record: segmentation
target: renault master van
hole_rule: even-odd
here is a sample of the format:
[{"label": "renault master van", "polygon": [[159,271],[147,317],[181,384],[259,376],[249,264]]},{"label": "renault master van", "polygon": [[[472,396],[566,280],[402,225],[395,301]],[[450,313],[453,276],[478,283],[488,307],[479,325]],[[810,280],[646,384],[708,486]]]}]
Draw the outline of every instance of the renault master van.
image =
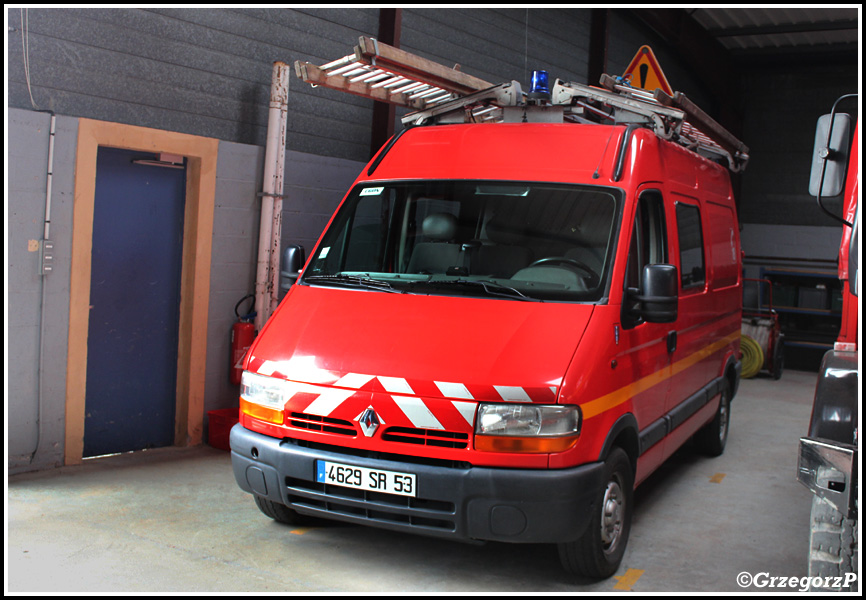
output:
[{"label": "renault master van", "polygon": [[[689,439],[710,456],[723,453],[740,372],[741,254],[737,216],[728,170],[743,167],[745,154],[698,140],[683,111],[626,92],[557,82],[552,94],[535,100],[514,82],[495,92],[471,95],[404,119],[408,126],[391,140],[361,173],[333,216],[299,276],[246,355],[240,397],[240,421],[230,433],[235,479],[267,516],[288,524],[315,517],[451,539],[556,544],[566,570],[599,579],[614,574],[624,556],[634,507],[633,490]],[[483,110],[499,115],[491,123],[475,117]]]}]

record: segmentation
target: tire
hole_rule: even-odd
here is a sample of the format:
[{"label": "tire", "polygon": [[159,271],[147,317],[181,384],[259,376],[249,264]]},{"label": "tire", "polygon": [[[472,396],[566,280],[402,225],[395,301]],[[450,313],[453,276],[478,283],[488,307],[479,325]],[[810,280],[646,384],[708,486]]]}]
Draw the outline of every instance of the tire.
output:
[{"label": "tire", "polygon": [[772,372],[773,379],[778,380],[781,378],[784,367],[784,335],[780,335],[778,339],[774,350]]},{"label": "tire", "polygon": [[857,573],[857,520],[844,517],[833,505],[818,496],[813,496],[811,512],[809,570],[810,586],[814,585],[816,577],[822,579],[822,586],[811,587],[811,591],[857,591],[856,581],[847,586],[842,585],[849,573]]},{"label": "tire", "polygon": [[263,514],[280,523],[291,525],[303,525],[309,523],[311,519],[280,503],[275,502],[261,496],[254,494],[255,503]]},{"label": "tire", "polygon": [[563,568],[569,573],[591,578],[600,579],[609,577],[617,571],[624,555],[630,530],[633,510],[633,499],[634,477],[631,463],[623,449],[615,447],[604,462],[604,485],[598,492],[596,501],[593,506],[594,513],[582,535],[576,541],[558,544],[559,555]]},{"label": "tire", "polygon": [[698,450],[705,455],[713,457],[719,456],[724,452],[730,427],[731,393],[730,381],[725,377],[720,394],[719,406],[714,419],[695,434],[695,440]]}]

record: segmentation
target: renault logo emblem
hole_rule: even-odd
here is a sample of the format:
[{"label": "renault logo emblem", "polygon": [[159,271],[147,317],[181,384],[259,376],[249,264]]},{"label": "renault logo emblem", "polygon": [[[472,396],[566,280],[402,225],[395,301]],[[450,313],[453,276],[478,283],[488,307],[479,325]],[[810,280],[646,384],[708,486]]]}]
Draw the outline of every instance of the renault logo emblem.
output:
[{"label": "renault logo emblem", "polygon": [[369,407],[361,413],[357,419],[363,433],[367,437],[372,437],[378,427],[381,423],[378,417],[372,407]]}]

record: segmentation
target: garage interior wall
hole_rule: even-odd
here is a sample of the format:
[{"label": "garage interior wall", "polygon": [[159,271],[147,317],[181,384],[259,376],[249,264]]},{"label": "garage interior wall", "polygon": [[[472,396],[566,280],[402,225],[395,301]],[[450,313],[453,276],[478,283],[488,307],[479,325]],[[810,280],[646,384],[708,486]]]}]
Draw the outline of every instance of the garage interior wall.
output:
[{"label": "garage interior wall", "polygon": [[[809,264],[835,269],[842,231],[839,223],[824,214],[817,205],[815,198],[808,194],[811,157],[817,119],[830,111],[835,100],[843,95],[857,92],[859,77],[857,63],[808,64],[795,67],[774,65],[754,66],[744,76],[744,92],[750,102],[744,126],[749,133],[751,156],[749,167],[742,177],[742,195],[749,200],[741,205],[740,217],[743,224],[743,245],[748,250],[747,271],[752,276],[758,276],[760,266],[777,263]],[[826,199],[825,204],[834,214],[842,215],[841,197]],[[857,99],[839,106],[839,110],[858,118]]]},{"label": "garage interior wall", "polygon": [[[7,137],[9,285],[8,321],[10,330],[8,423],[10,473],[64,465],[65,399],[73,197],[76,174],[75,153],[80,118],[200,136],[218,141],[208,308],[203,412],[237,405],[237,388],[228,382],[229,338],[236,303],[253,289],[270,80],[273,61],[308,60],[319,65],[348,53],[360,35],[378,36],[379,8],[271,8],[199,9],[60,8],[6,9],[9,28]],[[752,149],[753,161],[742,180],[740,203],[744,224],[743,241],[766,244],[789,235],[791,227],[834,256],[839,232],[820,223],[801,182],[811,151],[811,125],[857,77],[855,64],[836,66],[829,81],[771,68],[748,71],[738,92],[745,112],[743,139]],[[532,69],[547,69],[553,77],[586,82],[593,9],[406,9],[402,10],[400,47],[495,83],[514,78],[526,86]],[[313,89],[292,76],[290,84],[282,243],[301,243],[309,253],[335,207],[370,155],[372,101],[325,89]],[[620,73],[641,44],[651,44],[672,84],[712,113],[714,98],[700,79],[660,37],[624,11],[612,10],[608,18],[607,72]],[[51,231],[56,256],[54,272],[44,278],[39,274],[50,117],[36,108],[57,113],[57,131],[54,155]],[[806,123],[804,139],[779,136],[790,123]],[[789,196],[796,200],[797,211],[783,211],[791,222],[773,220]],[[779,168],[791,173],[784,187],[770,184]],[[814,88],[820,80],[822,92],[803,103],[802,90]],[[776,248],[759,248],[761,254],[786,251],[783,241]],[[779,145],[798,156],[779,156]],[[778,89],[792,92],[778,99]]]},{"label": "garage interior wall", "polygon": [[45,213],[50,118],[49,114],[11,108],[7,114],[7,234],[8,288],[7,320],[9,343],[7,358],[7,418],[8,462],[10,471],[63,464],[69,313],[69,292],[75,157],[79,119],[60,116],[56,120],[50,236],[55,246],[56,258],[52,274],[42,278],[40,249]]}]

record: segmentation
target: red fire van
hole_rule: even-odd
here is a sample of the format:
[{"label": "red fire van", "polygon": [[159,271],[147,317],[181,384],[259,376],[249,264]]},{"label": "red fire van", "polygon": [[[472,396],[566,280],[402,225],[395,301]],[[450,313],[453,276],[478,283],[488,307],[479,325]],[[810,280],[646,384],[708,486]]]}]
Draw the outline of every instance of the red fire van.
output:
[{"label": "red fire van", "polygon": [[[446,538],[558,544],[565,569],[592,577],[609,577],[619,566],[628,540],[635,487],[690,438],[712,456],[723,452],[740,369],[741,255],[737,215],[727,167],[714,160],[713,151],[741,169],[746,154],[690,142],[683,112],[618,91],[557,82],[552,95],[526,96],[511,82],[508,96],[484,94],[403,119],[410,124],[381,150],[348,191],[300,275],[247,354],[241,388],[240,421],[231,432],[232,463],[237,482],[269,517],[288,523],[318,517]],[[480,106],[499,112],[497,122],[471,122]],[[594,123],[588,108],[613,114],[606,124]]]}]

